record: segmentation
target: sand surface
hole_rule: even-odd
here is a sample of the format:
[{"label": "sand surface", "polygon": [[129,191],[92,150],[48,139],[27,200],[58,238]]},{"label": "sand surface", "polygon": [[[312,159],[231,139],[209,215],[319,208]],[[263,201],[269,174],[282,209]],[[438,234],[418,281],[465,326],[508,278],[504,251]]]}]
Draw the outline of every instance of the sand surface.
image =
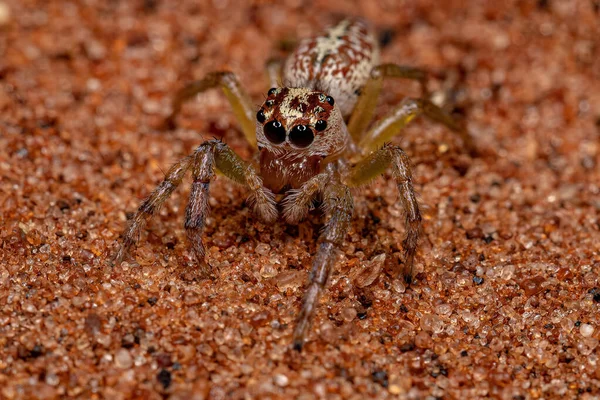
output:
[{"label": "sand surface", "polygon": [[[476,399],[599,398],[600,275],[600,18],[598,1],[413,1],[345,2],[156,0],[107,1],[99,0],[63,1],[0,0],[0,399],[104,398],[109,399],[341,398]],[[211,212],[206,233],[207,256],[216,279],[189,280],[195,264],[184,237],[183,216],[190,185],[188,178],[143,232],[133,259],[114,267],[106,266],[131,213],[159,182],[170,165],[193,150],[204,138],[221,137],[247,160],[253,156],[223,96],[216,90],[185,106],[176,131],[164,132],[155,129],[169,110],[169,98],[182,84],[215,69],[234,70],[258,105],[269,87],[262,65],[287,42],[316,33],[345,14],[368,18],[389,42],[382,52],[383,61],[424,67],[431,72],[430,90],[450,102],[457,117],[465,122],[481,154],[471,158],[455,135],[438,125],[419,118],[394,140],[411,156],[425,219],[414,284],[408,288],[393,273],[402,259],[403,219],[395,185],[389,175],[355,194],[355,218],[302,354],[290,350],[291,337],[322,219],[317,212],[298,226],[258,223],[244,203],[245,191],[220,177],[212,187]],[[408,81],[388,81],[377,113],[381,115],[407,95],[418,95],[418,85]]]}]

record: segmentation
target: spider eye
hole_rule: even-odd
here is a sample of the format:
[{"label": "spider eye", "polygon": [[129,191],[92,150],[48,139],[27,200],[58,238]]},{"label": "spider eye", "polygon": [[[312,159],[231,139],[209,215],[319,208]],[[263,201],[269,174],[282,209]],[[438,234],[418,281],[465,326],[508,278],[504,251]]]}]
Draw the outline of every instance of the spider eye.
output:
[{"label": "spider eye", "polygon": [[324,120],[318,120],[315,125],[315,129],[318,131],[322,131],[326,129],[327,127],[327,122]]},{"label": "spider eye", "polygon": [[327,102],[332,106],[334,106],[334,100],[331,96],[327,96],[326,99]]},{"label": "spider eye", "polygon": [[314,135],[312,131],[308,126],[304,125],[296,125],[291,131],[289,135],[289,140],[295,147],[303,148],[308,147],[312,143],[314,139]]},{"label": "spider eye", "polygon": [[275,144],[279,144],[285,142],[286,133],[285,129],[280,122],[275,120],[268,123],[264,126],[264,132],[267,139],[271,142]]},{"label": "spider eye", "polygon": [[266,118],[264,114],[263,110],[259,110],[256,115],[257,121],[260,123],[264,123],[264,122]]},{"label": "spider eye", "polygon": [[275,94],[277,90],[277,88],[271,88],[268,92],[268,94],[269,96]]}]

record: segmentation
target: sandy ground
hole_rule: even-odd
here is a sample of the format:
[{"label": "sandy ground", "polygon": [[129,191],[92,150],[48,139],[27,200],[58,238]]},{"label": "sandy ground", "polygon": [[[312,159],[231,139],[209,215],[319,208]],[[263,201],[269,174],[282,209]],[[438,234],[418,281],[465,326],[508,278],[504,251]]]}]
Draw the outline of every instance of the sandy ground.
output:
[{"label": "sandy ground", "polygon": [[[600,123],[600,4],[596,1],[383,1],[379,2],[287,1],[59,1],[1,0],[0,5],[0,361],[0,398],[168,398],[316,398],[503,399],[600,398],[600,282],[600,175],[598,171]],[[322,220],[317,212],[299,226],[265,225],[255,220],[244,203],[245,191],[220,178],[212,187],[212,213],[206,233],[207,255],[217,279],[190,281],[184,278],[195,266],[181,226],[190,183],[188,179],[144,231],[133,259],[113,268],[106,265],[130,214],[160,181],[169,165],[192,151],[204,138],[221,137],[247,160],[252,156],[222,95],[216,90],[185,106],[177,131],[161,132],[155,128],[168,112],[170,95],[185,82],[222,67],[235,71],[258,104],[269,87],[262,66],[283,42],[312,34],[346,14],[369,18],[388,42],[382,60],[418,66],[431,70],[430,88],[452,100],[457,117],[464,120],[482,155],[469,157],[456,136],[436,124],[419,119],[394,140],[411,156],[425,216],[415,284],[407,288],[392,272],[402,258],[403,219],[392,179],[379,179],[372,187],[355,193],[355,219],[302,354],[290,350],[291,335]],[[418,90],[413,82],[387,82],[379,114]],[[374,256],[386,254],[384,265],[373,264]]]}]

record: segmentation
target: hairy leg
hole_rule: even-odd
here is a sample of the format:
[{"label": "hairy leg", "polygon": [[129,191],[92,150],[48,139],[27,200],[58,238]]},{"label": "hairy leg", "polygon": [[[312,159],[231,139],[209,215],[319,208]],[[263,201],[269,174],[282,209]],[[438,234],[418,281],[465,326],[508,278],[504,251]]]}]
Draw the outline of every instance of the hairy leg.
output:
[{"label": "hairy leg", "polygon": [[256,111],[253,107],[250,99],[236,77],[232,72],[222,71],[215,71],[207,74],[203,79],[189,83],[175,94],[172,101],[172,113],[165,119],[164,126],[172,130],[176,125],[176,118],[185,102],[197,94],[216,87],[221,87],[227,98],[247,140],[256,149],[256,145],[254,114]]},{"label": "hairy leg", "polygon": [[188,203],[186,208],[184,225],[189,242],[195,257],[200,266],[202,275],[207,276],[210,272],[209,268],[205,260],[205,249],[202,238],[202,234],[205,227],[205,223],[209,210],[209,192],[210,182],[214,179],[215,175],[214,169],[215,159],[214,150],[216,146],[212,145],[202,145],[194,154],[194,162],[192,168],[192,174],[193,180]]},{"label": "hairy leg", "polygon": [[355,143],[358,143],[371,121],[382,89],[384,78],[402,78],[416,80],[421,83],[423,97],[425,97],[426,83],[427,73],[421,69],[393,64],[382,64],[372,69],[370,78],[362,90],[356,105],[348,123],[348,129]]},{"label": "hairy leg", "polygon": [[273,194],[267,189],[262,186],[262,181],[253,168],[239,157],[229,146],[218,140],[210,140],[199,146],[192,155],[185,158],[171,168],[167,174],[164,180],[140,206],[124,233],[122,243],[114,258],[114,262],[120,262],[133,244],[138,240],[139,232],[150,217],[154,215],[181,182],[187,170],[192,167],[193,182],[188,205],[186,209],[185,228],[196,258],[205,268],[204,259],[204,249],[201,238],[208,209],[208,199],[210,182],[214,177],[215,168],[228,178],[248,188],[250,192],[249,202],[254,212],[267,222],[273,222],[277,217],[277,211]]},{"label": "hairy leg", "polygon": [[212,140],[206,142],[199,147],[194,154],[194,162],[192,168],[193,181],[184,224],[186,231],[197,261],[208,271],[204,260],[205,250],[201,237],[205,227],[205,221],[209,211],[208,197],[210,182],[215,178],[215,168],[233,181],[247,187],[250,191],[249,202],[257,214],[265,221],[272,222],[277,218],[277,212],[273,194],[262,186],[262,182],[252,167],[245,162],[226,144],[218,140]]},{"label": "hairy leg", "polygon": [[376,123],[360,140],[358,147],[366,153],[374,151],[390,140],[402,129],[416,117],[422,114],[434,121],[444,125],[459,135],[470,153],[474,153],[475,151],[471,137],[450,115],[432,103],[427,100],[419,99],[406,98],[395,108],[391,112]]},{"label": "hairy leg", "polygon": [[287,195],[283,202],[283,216],[288,223],[295,224],[305,218],[309,211],[318,192],[326,185],[330,178],[329,173],[321,173],[316,175],[304,183],[299,189],[290,191],[291,193]]},{"label": "hairy leg", "polygon": [[413,264],[418,242],[422,220],[412,181],[412,176],[409,158],[400,147],[387,144],[377,151],[370,154],[353,166],[347,175],[343,178],[344,183],[350,187],[356,187],[368,183],[376,177],[382,174],[390,166],[399,191],[400,197],[406,220],[406,237],[403,243],[405,254],[405,260],[402,274],[406,282],[411,283],[413,276]]},{"label": "hairy leg", "polygon": [[278,215],[274,194],[268,189],[263,186],[262,180],[258,174],[250,164],[243,160],[227,145],[221,141],[217,140],[212,140],[208,142],[215,148],[215,165],[218,171],[233,181],[246,187],[250,191],[247,201],[253,212],[266,222],[273,222],[277,219]]},{"label": "hairy leg", "polygon": [[302,349],[306,334],[314,316],[319,299],[336,261],[338,248],[342,243],[349,229],[353,211],[353,201],[348,187],[340,183],[331,182],[323,188],[323,203],[325,210],[329,217],[319,238],[317,252],[314,258],[310,274],[309,285],[305,294],[302,307],[293,336],[293,348],[299,351]]},{"label": "hairy leg", "polygon": [[270,85],[271,88],[276,88],[281,86],[282,82],[282,64],[281,60],[276,58],[272,58],[267,61],[266,66],[266,70]]},{"label": "hairy leg", "polygon": [[164,179],[159,185],[140,205],[137,211],[129,223],[123,234],[123,239],[121,245],[111,261],[115,264],[120,263],[133,245],[137,242],[141,230],[149,219],[158,212],[160,208],[176,188],[180,185],[182,180],[193,161],[193,156],[188,156],[183,159],[171,167]]}]

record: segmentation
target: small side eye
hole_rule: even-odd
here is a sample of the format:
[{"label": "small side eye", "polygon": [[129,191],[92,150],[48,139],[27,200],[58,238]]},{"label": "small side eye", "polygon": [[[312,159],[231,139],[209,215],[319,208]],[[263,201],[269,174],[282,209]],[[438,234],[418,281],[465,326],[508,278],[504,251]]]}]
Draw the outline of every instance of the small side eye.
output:
[{"label": "small side eye", "polygon": [[268,91],[268,95],[270,96],[276,93],[277,89],[278,88],[272,88]]},{"label": "small side eye", "polygon": [[315,129],[318,131],[322,131],[326,129],[327,127],[327,122],[324,120],[318,120],[315,124]]},{"label": "small side eye", "polygon": [[284,142],[286,137],[286,133],[285,129],[280,122],[275,120],[271,121],[264,126],[264,132],[267,139],[272,143],[276,144],[280,144]]},{"label": "small side eye", "polygon": [[311,129],[305,125],[296,125],[291,131],[289,135],[289,141],[295,146],[299,148],[303,148],[307,147],[312,143],[314,139],[314,135]]},{"label": "small side eye", "polygon": [[264,122],[266,118],[262,109],[258,111],[256,115],[256,118],[259,123],[264,123]]},{"label": "small side eye", "polygon": [[334,106],[334,100],[331,96],[327,96],[326,99],[327,102],[332,106]]}]

